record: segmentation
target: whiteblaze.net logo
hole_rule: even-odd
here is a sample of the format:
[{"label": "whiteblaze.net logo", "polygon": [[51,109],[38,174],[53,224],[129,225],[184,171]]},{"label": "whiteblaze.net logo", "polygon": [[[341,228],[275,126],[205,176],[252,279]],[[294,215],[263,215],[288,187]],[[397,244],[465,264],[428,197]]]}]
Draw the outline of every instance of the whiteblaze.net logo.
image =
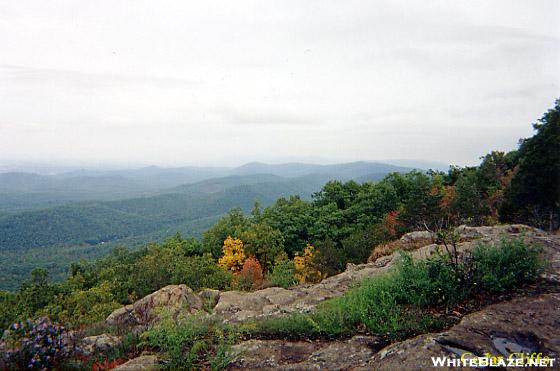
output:
[{"label": "whiteblaze.net logo", "polygon": [[556,366],[556,359],[546,356],[541,353],[512,353],[509,357],[499,356],[494,356],[487,352],[484,356],[477,356],[471,353],[463,353],[460,358],[442,356],[438,357],[431,357],[431,360],[434,367],[471,367],[475,368],[482,367],[535,367],[550,368]]}]

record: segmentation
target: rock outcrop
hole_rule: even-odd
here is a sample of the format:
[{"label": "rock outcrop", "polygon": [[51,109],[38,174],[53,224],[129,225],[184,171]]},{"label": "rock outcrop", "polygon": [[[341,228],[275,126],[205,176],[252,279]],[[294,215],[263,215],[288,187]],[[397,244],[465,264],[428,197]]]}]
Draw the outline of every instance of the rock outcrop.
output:
[{"label": "rock outcrop", "polygon": [[106,352],[119,345],[120,345],[121,341],[119,337],[108,334],[100,334],[102,335],[91,336],[83,338],[80,342],[79,347],[80,351],[85,355],[92,355]]},{"label": "rock outcrop", "polygon": [[[353,283],[367,277],[371,277],[385,272],[398,262],[401,256],[398,251],[390,255],[381,257],[370,263],[357,265],[349,264],[345,272],[328,278],[317,284],[299,286],[291,289],[271,288],[248,293],[232,291],[222,293],[214,310],[216,314],[231,322],[240,322],[249,319],[296,312],[308,312],[314,310],[317,305],[324,300],[342,295],[350,288]],[[471,251],[481,242],[492,244],[499,242],[503,238],[520,237],[531,243],[537,243],[545,246],[545,252],[550,256],[553,250],[546,248],[547,234],[540,230],[522,225],[505,225],[492,227],[458,227],[456,231],[464,242],[458,244],[457,248],[459,255]],[[410,252],[414,259],[423,259],[429,257],[438,249],[444,251],[444,247],[433,243],[429,233],[419,232],[413,232],[403,240],[416,244],[420,239],[425,241],[425,245]],[[559,265],[557,271],[560,271],[560,261]]]},{"label": "rock outcrop", "polygon": [[117,309],[106,318],[106,324],[113,326],[139,326],[148,325],[159,319],[162,310],[166,311],[175,318],[179,315],[184,314],[189,314],[201,309],[203,304],[201,298],[193,292],[193,290],[185,285],[169,285],[141,299],[130,305]]},{"label": "rock outcrop", "polygon": [[[188,314],[201,309],[213,309],[213,313],[227,322],[239,322],[254,318],[279,315],[295,312],[310,312],[322,301],[344,294],[354,282],[386,272],[400,259],[400,252],[395,252],[387,256],[382,256],[369,263],[356,265],[349,264],[345,272],[328,278],[317,284],[303,285],[288,289],[275,287],[251,292],[204,290],[197,295],[185,285],[173,285],[165,287],[139,300],[131,305],[115,310],[105,321],[110,325],[127,325],[134,326],[151,324],[159,318],[158,311],[164,308],[173,316]],[[557,242],[546,242],[557,239],[540,230],[522,225],[504,225],[489,227],[458,227],[456,231],[464,242],[458,244],[459,255],[470,251],[481,242],[493,244],[498,242],[503,238],[519,237],[524,239],[529,243],[537,243],[545,246],[545,254],[553,267],[552,272],[560,272],[560,262],[553,247],[559,248]],[[422,246],[409,252],[416,259],[423,259],[432,255],[437,249],[444,250],[442,246],[432,243],[432,236],[427,232],[413,232],[403,236],[400,241],[417,246],[420,241],[424,241]],[[554,273],[548,278],[560,281],[560,276]]]},{"label": "rock outcrop", "polygon": [[[347,340],[326,341],[318,342],[275,340],[250,340],[236,345],[233,350],[240,353],[227,368],[233,370],[242,368],[270,370],[275,369],[298,370],[321,369],[359,369],[368,370],[433,369],[431,357],[443,356],[459,358],[465,351],[479,356],[487,352],[508,357],[511,352],[540,352],[551,357],[560,358],[560,292],[522,297],[492,305],[466,316],[456,325],[447,331],[436,334],[426,334],[382,348],[382,344],[378,338],[360,335]],[[507,225],[492,227],[459,227],[456,231],[465,242],[458,244],[457,249],[460,255],[470,251],[481,242],[495,244],[505,238],[523,238],[527,243],[543,245],[543,253],[548,264],[548,271],[542,276],[549,281],[560,283],[560,236],[550,235],[540,230],[521,225]],[[339,295],[345,291],[353,281],[384,272],[398,261],[399,253],[384,256],[371,263],[347,267],[346,272],[328,279],[317,285],[286,290],[291,293],[279,292],[289,298],[287,306],[277,308],[277,312],[291,310],[295,302],[307,304],[306,310],[312,310],[316,302],[305,295],[315,293],[325,298]],[[269,307],[269,298],[274,298],[277,291],[248,293],[240,296],[236,294],[227,295],[217,304],[231,311],[224,315],[233,321],[263,315]],[[437,249],[444,247],[429,243],[412,252],[413,257],[417,259],[428,257]],[[329,294],[327,287],[333,290]]]},{"label": "rock outcrop", "polygon": [[141,370],[146,371],[150,371],[161,370],[162,368],[156,355],[143,355],[132,359],[125,363],[114,368],[115,371],[137,371]]},{"label": "rock outcrop", "polygon": [[554,293],[528,297],[521,297],[507,302],[491,305],[482,310],[466,316],[459,323],[447,331],[434,334],[426,334],[380,349],[382,344],[376,337],[357,335],[348,340],[326,341],[321,342],[270,340],[250,340],[234,346],[234,351],[241,354],[229,364],[228,369],[293,370],[327,369],[346,370],[424,370],[433,369],[431,357],[445,357],[458,358],[466,352],[481,356],[487,354],[508,357],[513,352],[541,353],[553,358],[560,358],[560,294]]},{"label": "rock outcrop", "polygon": [[[447,331],[437,334],[426,334],[385,347],[381,340],[375,337],[358,335],[346,340],[324,341],[250,340],[236,345],[233,350],[240,354],[227,368],[232,369],[244,368],[305,370],[312,369],[432,369],[431,356],[459,357],[464,351],[480,355],[487,352],[497,355],[504,355],[517,350],[541,353],[551,356],[560,356],[560,293],[549,293],[524,297],[492,305],[464,317],[461,322]],[[118,309],[107,318],[107,324],[127,324],[135,326],[151,324],[159,318],[159,311],[163,308],[174,316],[189,314],[202,309],[212,309],[211,314],[226,322],[238,322],[261,317],[283,315],[288,313],[313,311],[321,301],[344,294],[357,281],[386,272],[400,260],[400,253],[395,252],[389,255],[379,257],[369,263],[357,265],[349,264],[345,272],[328,278],[315,285],[302,285],[289,289],[273,287],[251,292],[204,290],[197,294],[184,285],[168,286],[128,306]],[[470,252],[480,243],[495,244],[506,238],[520,238],[528,243],[541,245],[548,265],[544,278],[551,282],[560,283],[560,236],[548,234],[540,230],[522,225],[505,225],[492,227],[458,227],[456,231],[463,241],[456,246],[459,255]],[[405,238],[400,242],[416,244],[410,253],[414,259],[424,259],[445,248],[434,243],[432,237],[423,232]],[[144,359],[140,358],[121,366],[117,369],[150,369],[140,367],[157,367],[155,358]]]},{"label": "rock outcrop", "polygon": [[560,294],[554,293],[529,297],[520,297],[507,302],[491,305],[480,311],[467,315],[456,325],[447,331],[436,334],[424,334],[408,340],[390,345],[376,354],[368,363],[366,367],[382,370],[409,369],[428,369],[433,367],[431,357],[445,357],[460,358],[462,354],[469,353],[480,356],[490,353],[491,355],[508,357],[513,353],[537,353],[554,358],[560,358]]},{"label": "rock outcrop", "polygon": [[332,342],[319,341],[315,342],[307,341],[299,341],[289,342],[281,340],[250,340],[233,347],[233,352],[241,354],[227,368],[231,370],[244,369],[296,370],[329,369],[338,370],[356,367],[366,367],[380,345],[378,338],[358,335],[347,340]]}]

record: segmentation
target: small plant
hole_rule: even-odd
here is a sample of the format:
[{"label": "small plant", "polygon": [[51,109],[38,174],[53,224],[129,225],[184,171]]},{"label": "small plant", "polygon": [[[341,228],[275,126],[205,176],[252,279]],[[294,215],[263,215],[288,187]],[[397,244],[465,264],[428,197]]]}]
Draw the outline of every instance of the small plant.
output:
[{"label": "small plant", "polygon": [[540,249],[526,246],[521,240],[504,241],[498,246],[479,246],[471,256],[463,256],[460,260],[456,244],[452,242],[446,247],[450,254],[442,253],[426,260],[414,261],[410,255],[404,253],[401,263],[391,272],[364,280],[342,296],[328,300],[319,305],[315,311],[307,314],[299,313],[280,318],[266,319],[256,322],[249,333],[266,336],[272,335],[286,337],[332,337],[348,335],[361,331],[392,339],[400,338],[438,328],[446,322],[429,315],[431,308],[444,306],[452,307],[467,298],[469,294],[475,290],[491,292],[502,292],[525,282],[535,280],[542,268],[539,258]]},{"label": "small plant", "polygon": [[20,321],[12,324],[0,343],[0,349],[1,359],[0,368],[13,369],[36,369],[43,370],[55,368],[62,360],[70,355],[71,351],[68,340],[68,336],[64,327],[51,322],[48,318],[44,317],[33,321],[28,320],[24,321]]}]

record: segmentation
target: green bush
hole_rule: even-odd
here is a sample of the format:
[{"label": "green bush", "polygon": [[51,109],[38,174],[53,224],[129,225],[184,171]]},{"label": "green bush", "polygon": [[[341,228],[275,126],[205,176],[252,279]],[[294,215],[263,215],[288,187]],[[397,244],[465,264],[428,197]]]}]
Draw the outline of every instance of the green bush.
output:
[{"label": "green bush", "polygon": [[190,287],[195,291],[204,288],[210,288],[222,290],[229,288],[231,285],[233,277],[232,273],[223,269],[218,265],[210,254],[204,254],[206,255],[186,258],[182,260],[180,264],[177,265],[173,280],[178,283],[183,283]]},{"label": "green bush", "polygon": [[190,370],[195,369],[223,369],[231,360],[234,356],[230,350],[238,335],[233,327],[229,327],[217,322],[197,316],[190,316],[176,322],[170,318],[166,318],[153,328],[143,334],[144,345],[159,348],[168,362],[166,366],[170,369]]},{"label": "green bush", "polygon": [[293,286],[298,283],[295,277],[295,267],[293,261],[289,260],[280,260],[275,263],[271,271],[267,274],[265,278],[271,285],[286,288]]},{"label": "green bush", "polygon": [[522,283],[535,281],[542,270],[543,266],[539,256],[543,249],[535,246],[528,246],[520,239],[513,240],[503,240],[498,246],[480,245],[473,251],[474,273],[474,282],[483,290],[493,293],[501,293],[513,288]]},{"label": "green bush", "polygon": [[384,334],[398,331],[401,327],[402,308],[397,304],[397,288],[394,274],[390,274],[365,280],[347,294],[341,297],[333,299],[320,306],[316,314],[313,314],[315,321],[320,324],[323,333],[332,336],[347,333],[362,325],[371,333]]},{"label": "green bush", "polygon": [[437,255],[426,260],[414,261],[409,254],[403,254],[403,259],[394,270],[386,274],[366,279],[342,296],[328,300],[319,305],[314,312],[307,314],[298,313],[281,318],[267,319],[256,322],[250,333],[264,335],[273,335],[287,337],[313,337],[324,336],[328,337],[348,335],[362,329],[370,333],[391,338],[400,338],[441,326],[441,321],[427,314],[427,309],[442,306],[452,307],[465,299],[474,289],[492,292],[501,292],[525,282],[535,280],[542,268],[539,258],[540,249],[526,246],[521,240],[504,241],[498,246],[479,246],[472,255],[462,262],[453,261],[448,255]]},{"label": "green bush", "polygon": [[395,278],[396,284],[398,288],[396,298],[399,303],[410,304],[419,308],[424,308],[432,306],[451,306],[458,303],[467,296],[469,289],[469,283],[466,278],[468,276],[462,264],[454,264],[448,259],[447,255],[438,255],[435,257],[424,260],[414,261],[409,254],[402,254],[403,261],[399,267],[398,275]]}]

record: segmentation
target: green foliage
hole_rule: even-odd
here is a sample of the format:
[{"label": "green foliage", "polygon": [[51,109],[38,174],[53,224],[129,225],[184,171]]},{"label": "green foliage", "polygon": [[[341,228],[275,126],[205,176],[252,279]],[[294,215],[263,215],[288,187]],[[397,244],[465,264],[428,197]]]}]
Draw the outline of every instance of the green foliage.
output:
[{"label": "green foliage", "polygon": [[292,260],[282,259],[284,260],[277,260],[271,270],[266,276],[266,280],[271,284],[279,287],[288,288],[297,284],[297,280],[295,277],[295,268],[294,264]]},{"label": "green foliage", "polygon": [[418,172],[412,172],[405,175],[405,180],[407,183],[407,195],[404,201],[403,209],[399,217],[400,221],[411,229],[417,230],[427,228],[434,230],[441,228],[443,225],[443,217],[440,205],[443,196],[442,189],[441,178],[437,175],[430,176],[426,174]]},{"label": "green foliage", "polygon": [[358,264],[365,262],[368,258],[375,246],[391,238],[390,237],[387,232],[383,230],[382,226],[378,223],[356,231],[342,241],[342,248],[347,262]]},{"label": "green foliage", "polygon": [[432,306],[453,306],[465,298],[469,292],[468,282],[466,282],[467,274],[466,269],[461,265],[456,265],[449,261],[448,256],[440,256],[423,260],[414,261],[409,254],[402,254],[403,261],[400,267],[399,273],[396,279],[396,284],[398,288],[396,297],[399,303],[410,304],[419,308],[424,308]]},{"label": "green foliage", "polygon": [[230,362],[234,355],[230,351],[231,346],[239,335],[231,328],[210,320],[194,316],[190,316],[177,322],[168,318],[160,322],[155,328],[151,329],[143,334],[144,344],[159,348],[169,362],[166,367],[170,369],[180,369],[185,370],[210,368],[214,370],[222,369]]},{"label": "green foliage", "polygon": [[539,227],[552,230],[560,227],[560,99],[555,102],[554,108],[549,110],[533,127],[536,133],[533,137],[522,140],[517,155],[519,164],[516,173],[511,182],[511,186],[506,190],[505,201],[501,211],[501,219],[505,221],[516,221],[520,222],[527,221]]},{"label": "green foliage", "polygon": [[44,313],[49,314],[51,318],[58,319],[72,326],[78,326],[102,321],[113,311],[122,306],[115,299],[108,282],[103,282],[99,285],[88,289],[71,291],[69,295],[47,305],[43,311]]},{"label": "green foliage", "polygon": [[31,273],[31,278],[23,283],[17,295],[18,301],[17,306],[17,310],[19,314],[23,315],[23,318],[31,317],[34,314],[38,312],[50,303],[54,301],[58,290],[56,286],[49,283],[48,278],[48,271],[41,268],[36,268]]},{"label": "green foliage", "polygon": [[316,269],[324,276],[331,276],[345,269],[345,261],[344,252],[336,246],[334,242],[330,240],[326,240],[317,244],[315,252],[312,259],[312,266]]},{"label": "green foliage", "polygon": [[521,240],[503,241],[500,246],[480,246],[471,257],[459,264],[449,255],[441,254],[426,260],[416,261],[404,253],[402,262],[392,271],[383,275],[366,279],[342,296],[328,300],[320,304],[315,312],[307,314],[298,313],[284,317],[263,320],[256,322],[250,332],[264,336],[303,337],[341,336],[351,334],[364,327],[369,333],[390,338],[397,338],[423,332],[440,325],[442,323],[429,315],[427,309],[435,307],[452,307],[465,299],[475,290],[492,293],[506,290],[535,279],[540,270],[539,249],[526,246]]},{"label": "green foliage", "polygon": [[297,196],[292,196],[287,199],[283,198],[278,199],[274,205],[264,210],[263,217],[264,221],[273,228],[280,231],[284,238],[285,251],[291,256],[302,249],[309,240],[310,236],[309,228],[313,222],[313,218],[311,214],[312,209],[312,205]]},{"label": "green foliage", "polygon": [[17,298],[15,294],[8,292],[0,290],[0,337],[1,339],[4,329],[7,329],[9,325],[15,321],[17,317],[16,304],[17,306]]},{"label": "green foliage", "polygon": [[239,235],[246,229],[250,222],[245,217],[241,209],[231,209],[228,214],[220,219],[220,220],[204,233],[203,241],[204,251],[210,252],[216,258],[222,256],[222,249],[224,241],[228,236],[239,238]]},{"label": "green foliage", "polygon": [[247,256],[255,256],[262,265],[264,270],[268,270],[272,265],[277,256],[284,252],[284,239],[281,232],[264,223],[251,224],[245,231],[240,234],[240,238],[244,244],[244,249]]},{"label": "green foliage", "polygon": [[475,282],[484,290],[493,293],[500,293],[509,290],[522,283],[535,281],[543,268],[539,255],[543,249],[533,246],[528,246],[520,239],[515,240],[505,240],[497,247],[485,245],[480,245],[473,251],[473,258],[475,263],[474,278]]}]

